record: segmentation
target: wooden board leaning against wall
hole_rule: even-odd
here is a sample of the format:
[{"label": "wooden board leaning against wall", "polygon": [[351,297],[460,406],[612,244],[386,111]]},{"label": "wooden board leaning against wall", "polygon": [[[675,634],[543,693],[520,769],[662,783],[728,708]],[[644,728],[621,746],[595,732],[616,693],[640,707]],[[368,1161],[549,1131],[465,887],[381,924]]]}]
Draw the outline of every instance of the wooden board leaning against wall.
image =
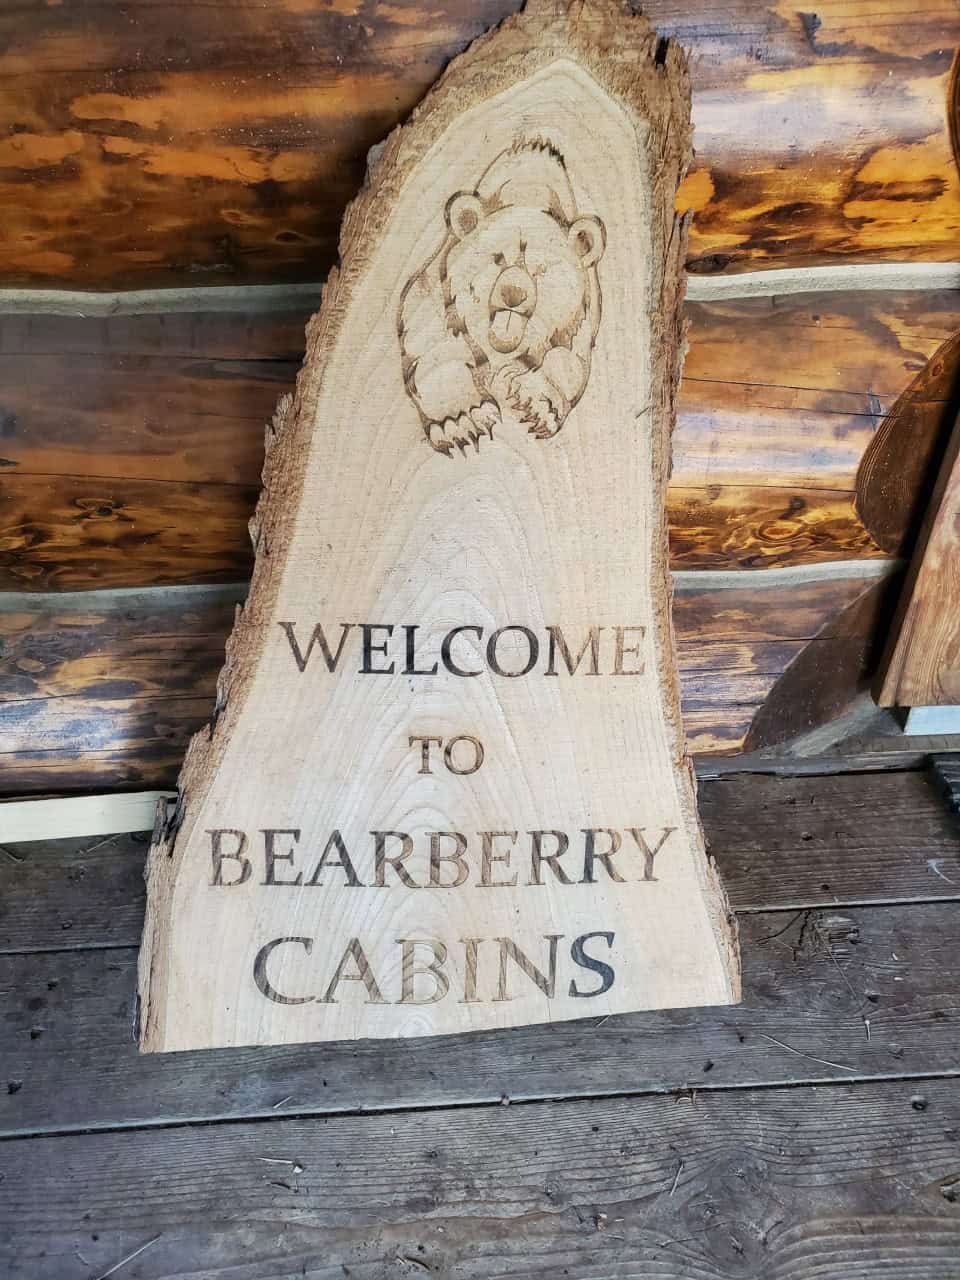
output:
[{"label": "wooden board leaning against wall", "polygon": [[[324,8],[287,0],[242,7],[229,0],[174,8],[135,0],[119,8],[46,5],[0,15],[0,118],[10,125],[0,149],[0,198],[7,213],[0,251],[0,284],[103,288],[318,279],[334,259],[340,218],[362,179],[367,150],[409,113],[454,54],[519,6],[519,0],[410,0],[397,4],[339,3]],[[697,214],[690,245],[690,268],[700,274],[837,261],[943,261],[955,258],[960,192],[943,113],[958,25],[951,0],[893,0],[879,12],[846,0],[829,0],[809,13],[767,0],[686,4],[656,0],[644,7],[657,30],[689,49],[692,68],[696,159],[684,192]]]},{"label": "wooden board leaning against wall", "polygon": [[913,707],[956,707],[960,700],[960,422],[959,418],[947,447],[892,626],[886,653],[882,661],[875,692],[879,704]]}]

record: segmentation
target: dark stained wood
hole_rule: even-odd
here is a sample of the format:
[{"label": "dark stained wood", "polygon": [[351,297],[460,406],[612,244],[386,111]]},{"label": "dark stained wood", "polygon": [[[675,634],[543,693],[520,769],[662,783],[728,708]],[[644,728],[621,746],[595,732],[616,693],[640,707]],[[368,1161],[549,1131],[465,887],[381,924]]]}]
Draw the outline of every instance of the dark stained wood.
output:
[{"label": "dark stained wood", "polygon": [[[369,5],[347,2],[320,8],[286,0],[248,7],[226,0],[204,6],[133,0],[127,5],[19,7],[0,15],[0,110],[12,127],[0,150],[0,199],[9,217],[0,274],[2,283],[107,287],[321,278],[333,260],[342,211],[362,181],[366,152],[412,109],[449,60],[477,34],[518,7],[516,0],[450,0]],[[929,0],[920,7],[898,0],[880,12],[838,0],[809,15],[755,0],[694,6],[655,0],[648,13],[660,33],[677,37],[692,53],[696,162],[681,196],[696,212],[690,250],[692,270],[710,272],[833,261],[942,260],[955,256],[960,189],[946,121],[947,79],[956,38],[956,16],[948,0]]]},{"label": "dark stained wood", "polygon": [[[279,394],[291,388],[302,349],[307,306],[299,301],[291,309],[256,313],[192,313],[91,318],[7,316],[0,320],[0,589],[42,590],[236,580],[249,570],[247,527],[262,464],[264,427]],[[691,345],[681,392],[669,502],[673,564],[679,568],[756,568],[891,554],[900,545],[879,544],[855,510],[858,470],[882,435],[886,459],[918,455],[901,490],[912,503],[926,482],[924,447],[915,443],[915,418],[901,413],[882,421],[884,412],[960,324],[958,293],[865,292],[688,305]],[[915,400],[934,432],[950,404],[955,360],[941,351]]]},{"label": "dark stained wood", "polygon": [[[960,841],[953,825],[922,772],[792,777],[732,774],[700,783],[699,804],[707,839],[734,909],[740,912],[804,909],[960,898]],[[0,855],[0,953],[138,945],[142,926],[143,894],[142,874],[147,833],[49,842],[19,842]],[[0,848],[3,811],[0,806]]]},{"label": "dark stained wood", "polygon": [[0,705],[43,699],[53,701],[75,695],[106,700],[160,696],[212,696],[216,675],[222,663],[224,645],[238,603],[243,600],[247,589],[241,584],[230,587],[196,588],[136,592],[88,593],[15,597],[0,608]]},{"label": "dark stained wood", "polygon": [[145,1277],[202,1275],[209,1280],[323,1280],[430,1274],[476,1280],[515,1276],[578,1280],[647,1275],[669,1280],[813,1279],[828,1275],[854,1280],[886,1274],[893,1280],[942,1280],[953,1272],[960,1244],[955,1194],[960,1097],[953,1081],[932,1081],[818,1088],[614,1099],[309,1120],[35,1139],[4,1144],[6,1178],[0,1186],[0,1259],[10,1280],[61,1280],[71,1275],[99,1276],[137,1248],[152,1245],[127,1271]]},{"label": "dark stained wood", "polygon": [[120,747],[97,747],[71,748],[66,743],[52,749],[27,749],[2,758],[3,793],[10,796],[24,796],[49,793],[66,794],[115,789],[132,790],[171,788],[179,772],[190,737],[209,716],[210,700],[188,704],[167,700],[159,726],[148,708],[143,716],[135,715],[128,721],[124,721]]},{"label": "dark stained wood", "polygon": [[[197,357],[207,360],[244,360],[290,362],[298,366],[303,357],[305,324],[319,304],[320,286],[312,300],[293,290],[266,299],[261,291],[252,290],[232,303],[232,309],[205,309],[203,289],[196,289],[194,309],[178,311],[165,306],[165,296],[157,295],[152,312],[99,314],[16,313],[0,314],[0,355],[52,359],[82,355],[98,358],[130,356],[174,358]],[[951,291],[930,294],[931,306],[920,309],[937,331],[950,311]],[[55,364],[36,366],[45,378]],[[910,331],[925,327],[912,319],[907,325]],[[46,389],[38,384],[34,394],[41,397]]]},{"label": "dark stained wood", "polygon": [[682,488],[675,479],[669,490],[669,534],[671,561],[673,568],[729,570],[768,568],[862,558],[885,558],[867,532],[851,519],[853,492],[770,486],[744,487],[711,486],[705,489]]},{"label": "dark stained wood", "polygon": [[960,754],[937,755],[930,759],[930,770],[931,780],[951,815],[960,818]]},{"label": "dark stained wood", "polygon": [[264,424],[272,418],[279,395],[293,387],[297,362],[168,353],[152,356],[124,353],[91,355],[79,352],[59,355],[13,355],[0,358],[5,485],[42,476],[77,476],[105,480],[178,481],[193,484],[257,486],[262,465]]},{"label": "dark stained wood", "polygon": [[[793,410],[814,406],[836,413],[847,412],[852,403],[859,413],[869,408],[871,396],[888,406],[930,362],[946,340],[960,328],[960,309],[957,290],[863,290],[808,292],[710,302],[688,302],[690,347],[684,365],[684,380],[746,386],[760,405]],[[840,446],[848,433],[838,431],[834,446]],[[802,438],[810,428],[806,421],[796,435]],[[848,458],[837,457],[845,475]]]},{"label": "dark stained wood", "polygon": [[233,581],[248,574],[252,560],[247,527],[259,490],[235,485],[187,483],[172,484],[156,479],[6,474],[0,491],[0,590],[77,590],[90,588]]},{"label": "dark stained wood", "polygon": [[745,751],[759,750],[784,743],[834,719],[848,709],[868,687],[875,673],[901,584],[901,574],[881,581],[865,584],[860,596],[826,622],[815,643],[808,644],[783,671],[754,718],[744,743]]},{"label": "dark stained wood", "polygon": [[166,786],[177,774],[190,738],[211,716],[213,696],[189,697],[99,698],[80,695],[63,699],[38,699],[0,704],[0,769],[3,775],[2,792],[12,795],[54,791],[89,791],[113,786],[140,790]]},{"label": "dark stained wood", "polygon": [[[236,602],[243,599],[243,586],[107,593],[22,594],[0,606],[0,795],[113,787],[174,787],[188,737],[208,720]],[[790,584],[788,597],[775,586],[696,587],[687,580],[676,594],[674,608],[685,722],[692,748],[700,754],[740,749],[757,713],[784,670],[810,647],[822,646],[829,622],[869,590],[860,577],[848,577]]]},{"label": "dark stained wood", "polygon": [[144,899],[143,870],[149,838],[148,832],[106,837],[84,837],[42,842],[3,843],[3,809],[0,805],[0,952],[22,952],[91,947],[129,947],[137,945],[143,927]]},{"label": "dark stained wood", "polygon": [[919,534],[954,425],[960,412],[960,331],[946,341],[898,398],[886,415],[864,453],[857,473],[855,506],[861,521],[879,547],[890,554],[909,555]]},{"label": "dark stained wood", "polygon": [[61,951],[0,957],[0,1007],[5,1039],[3,1071],[22,1086],[9,1094],[0,1076],[0,1134],[272,1115],[276,1107],[303,1114],[486,1102],[603,1094],[960,1072],[960,967],[956,954],[957,903],[754,913],[740,917],[744,1000],[740,1006],[625,1015],[563,1024],[413,1041],[371,1041],[140,1056],[133,1039],[136,950]]},{"label": "dark stained wood", "polygon": [[960,898],[960,837],[921,772],[787,777],[734,774],[700,783],[699,802],[704,829],[735,909],[742,912],[774,907],[781,909]]},{"label": "dark stained wood", "polygon": [[884,706],[952,706],[960,704],[960,419],[959,415],[939,473],[889,635],[889,642],[876,680],[877,702]]}]

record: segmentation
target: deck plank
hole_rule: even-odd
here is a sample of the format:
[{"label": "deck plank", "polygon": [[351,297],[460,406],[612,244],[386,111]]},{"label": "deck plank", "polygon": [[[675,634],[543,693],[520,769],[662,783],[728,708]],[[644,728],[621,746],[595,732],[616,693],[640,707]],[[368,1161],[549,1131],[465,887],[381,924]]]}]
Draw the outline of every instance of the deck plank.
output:
[{"label": "deck plank", "polygon": [[0,1078],[0,1136],[102,1127],[277,1116],[279,1111],[314,1114],[549,1098],[926,1075],[960,1073],[960,957],[956,949],[957,903],[783,912],[741,916],[744,1004],[735,1007],[673,1010],[461,1036],[139,1056],[133,1040],[136,953],[131,949],[51,953],[0,957],[0,1023],[5,1029],[4,1079]]},{"label": "deck plank", "polygon": [[[960,898],[960,838],[943,804],[921,772],[793,777],[733,774],[701,782],[699,802],[707,838],[735,911],[746,911]],[[143,868],[147,844],[142,834],[101,839],[21,843],[0,856],[0,953],[51,949],[139,945],[143,916]],[[0,806],[0,847],[3,842]]]},{"label": "deck plank", "polygon": [[152,1280],[295,1280],[366,1280],[424,1274],[467,1280],[525,1278],[701,1280],[812,1280],[822,1277],[940,1280],[955,1273],[960,1249],[960,1209],[955,1192],[960,1168],[960,1093],[954,1081],[862,1085],[596,1100],[193,1127],[37,1139],[4,1143],[0,1206],[0,1268],[9,1280],[49,1280],[102,1275],[119,1260],[149,1245],[122,1273]]}]

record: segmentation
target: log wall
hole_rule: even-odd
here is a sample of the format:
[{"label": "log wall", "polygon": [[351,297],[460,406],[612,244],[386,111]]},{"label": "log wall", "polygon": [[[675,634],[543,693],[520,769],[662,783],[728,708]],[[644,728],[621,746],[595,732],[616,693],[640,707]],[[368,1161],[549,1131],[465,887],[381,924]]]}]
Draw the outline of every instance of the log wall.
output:
[{"label": "log wall", "polygon": [[[115,6],[55,5],[0,14],[0,194],[5,210],[0,267],[0,794],[173,785],[188,737],[208,718],[224,639],[251,564],[247,524],[258,490],[265,423],[295,378],[323,274],[335,256],[341,211],[360,185],[367,148],[410,111],[453,53],[516,6],[515,0],[343,3],[321,8],[285,0],[252,7],[221,0],[202,6],[134,0]],[[679,200],[696,211],[690,245],[689,347],[679,405],[668,507],[685,720],[694,750],[704,755],[775,749],[846,710],[868,685],[960,399],[960,180],[956,165],[960,20],[948,0],[877,10],[840,0],[807,14],[754,0],[693,6],[655,0],[650,17],[692,51],[696,159]]]},{"label": "log wall", "polygon": [[[292,388],[303,349],[303,329],[311,308],[256,314],[205,311],[98,318],[38,315],[5,316],[0,324],[0,528],[0,590],[80,589],[236,581],[246,575],[252,558],[245,526],[257,499],[264,429],[280,394]],[[740,570],[902,556],[908,552],[911,522],[920,508],[931,455],[942,449],[956,414],[960,352],[960,291],[913,292],[868,290],[688,303],[689,350],[678,410],[673,473],[668,499],[672,564],[678,570]]]},{"label": "log wall", "polygon": [[[518,0],[398,0],[393,4],[343,0],[324,6],[277,0],[255,6],[224,0],[197,5],[130,0],[122,6],[69,4],[8,7],[0,17],[0,115],[9,125],[0,144],[0,196],[7,223],[0,253],[0,283],[106,288],[322,278],[334,258],[342,211],[361,183],[367,150],[410,112],[455,53],[518,6]],[[808,13],[768,0],[653,0],[644,7],[658,30],[683,42],[692,58],[696,162],[681,195],[697,215],[690,247],[690,270],[706,273],[839,261],[952,261],[960,219],[960,182],[952,160],[946,110],[958,19],[952,0],[891,0],[881,9],[852,0],[830,0]]]}]

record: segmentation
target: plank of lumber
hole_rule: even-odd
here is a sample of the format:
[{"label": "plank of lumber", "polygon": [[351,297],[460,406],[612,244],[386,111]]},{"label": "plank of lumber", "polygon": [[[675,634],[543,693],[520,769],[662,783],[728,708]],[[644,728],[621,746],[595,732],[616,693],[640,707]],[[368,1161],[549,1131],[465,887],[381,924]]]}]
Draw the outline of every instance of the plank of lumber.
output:
[{"label": "plank of lumber", "polygon": [[[153,828],[159,803],[172,797],[174,793],[153,791],[70,797],[52,797],[3,802],[0,806],[0,840],[10,843],[135,832]],[[8,851],[7,856],[16,860]]]},{"label": "plank of lumber", "polygon": [[[455,52],[519,5],[516,0],[443,0],[442,4],[308,9],[293,0],[277,0],[242,12],[230,1],[171,9],[136,0],[121,11],[103,5],[82,28],[58,5],[7,14],[1,24],[0,113],[21,126],[5,143],[0,199],[9,211],[9,241],[0,258],[0,281],[36,285],[63,282],[86,288],[317,278],[334,259],[340,216],[362,181],[367,150],[409,113]],[[951,153],[947,82],[956,39],[955,12],[947,0],[929,0],[920,7],[900,0],[869,14],[849,0],[833,0],[814,14],[783,12],[772,2],[688,6],[654,0],[647,16],[693,51],[696,164],[682,195],[697,213],[690,250],[692,268],[704,272],[856,260],[943,260],[955,257],[960,184]]]},{"label": "plank of lumber", "polygon": [[945,341],[890,407],[862,457],[856,479],[856,511],[878,547],[904,556],[912,551],[922,527],[960,409],[960,331]]},{"label": "plank of lumber", "polygon": [[[707,840],[736,911],[787,910],[951,899],[960,895],[960,849],[953,824],[920,771],[788,777],[756,774],[730,774],[700,782],[699,805]],[[136,946],[142,933],[143,879],[147,831],[136,836],[16,843],[0,856],[0,952]]]},{"label": "plank of lumber", "polygon": [[337,1273],[363,1277],[412,1274],[454,1275],[470,1280],[515,1276],[555,1280],[643,1274],[647,1261],[662,1280],[728,1280],[786,1275],[798,1280],[833,1274],[856,1279],[886,1273],[907,1280],[941,1280],[953,1270],[960,1243],[954,1192],[960,1104],[953,1081],[698,1093],[695,1100],[673,1097],[623,1098],[340,1118],[326,1123],[302,1119],[10,1141],[4,1148],[6,1178],[0,1186],[0,1259],[10,1280],[59,1280],[76,1273],[78,1250],[87,1274],[97,1276],[149,1244],[136,1266],[145,1275],[202,1274],[212,1280],[331,1280]]},{"label": "plank of lumber", "polygon": [[744,996],[742,1006],[647,1013],[450,1038],[436,1037],[415,1044],[384,1041],[221,1050],[214,1054],[139,1055],[134,1044],[136,961],[135,950],[64,951],[0,956],[0,1012],[5,1030],[4,1074],[0,1074],[0,1135],[265,1117],[283,1109],[302,1114],[492,1103],[504,1096],[518,1102],[564,1095],[581,1096],[944,1074],[960,1075],[958,969],[955,946],[957,899],[940,903],[755,913],[740,917]]},{"label": "plank of lumber", "polygon": [[142,931],[144,892],[143,871],[151,826],[139,833],[95,838],[84,836],[49,841],[6,843],[0,835],[0,951],[23,952],[104,946],[109,948],[137,946]]},{"label": "plank of lumber", "polygon": [[[246,528],[263,459],[263,430],[279,393],[291,388],[303,347],[304,309],[248,315],[228,312],[83,318],[22,315],[0,318],[0,344],[4,547],[0,554],[0,584],[16,589],[83,588],[235,579],[248,573],[250,557]],[[949,340],[960,326],[958,293],[863,292],[688,304],[690,348],[678,405],[674,473],[668,496],[673,567],[753,568],[899,553],[926,482],[927,461],[953,411],[951,386],[960,365],[960,344]]]},{"label": "plank of lumber", "polygon": [[960,417],[948,447],[890,633],[888,649],[877,677],[877,700],[880,705],[908,707],[960,705]]}]

